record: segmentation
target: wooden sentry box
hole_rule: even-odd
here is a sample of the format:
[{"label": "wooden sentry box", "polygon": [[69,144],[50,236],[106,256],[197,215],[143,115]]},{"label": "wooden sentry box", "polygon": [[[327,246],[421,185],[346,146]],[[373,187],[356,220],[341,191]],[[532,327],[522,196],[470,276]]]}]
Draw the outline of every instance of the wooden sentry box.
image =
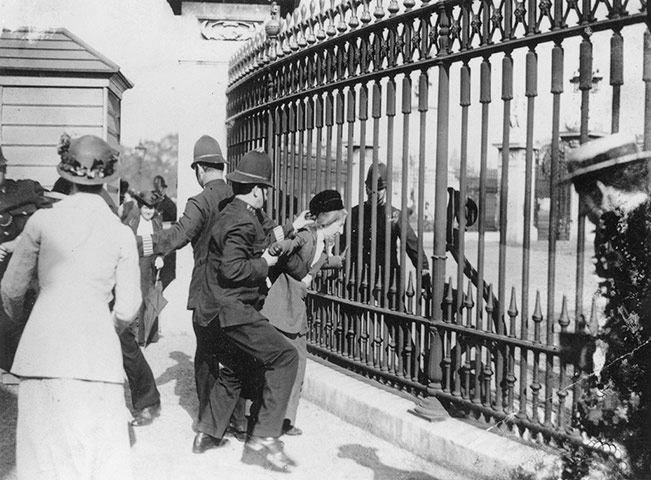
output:
[{"label": "wooden sentry box", "polygon": [[[36,31],[25,29],[11,31],[3,30],[0,36],[0,145],[9,162],[7,176],[14,179],[28,178],[39,181],[45,188],[50,188],[58,177],[55,167],[59,160],[56,150],[61,134],[65,132],[74,137],[89,134],[101,137],[117,149],[120,139],[121,100],[123,92],[134,86],[120,71],[118,66],[68,31],[62,28],[48,31]],[[116,201],[118,193],[117,182],[106,187]]]}]

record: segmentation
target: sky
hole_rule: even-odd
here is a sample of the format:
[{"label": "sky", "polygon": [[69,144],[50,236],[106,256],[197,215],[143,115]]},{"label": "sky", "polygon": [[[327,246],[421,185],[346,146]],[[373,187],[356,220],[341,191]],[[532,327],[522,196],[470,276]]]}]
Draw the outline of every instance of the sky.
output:
[{"label": "sky", "polygon": [[[28,26],[46,28],[65,27],[121,67],[122,73],[136,85],[124,94],[122,105],[122,145],[133,148],[141,139],[157,140],[170,133],[178,133],[181,109],[192,109],[196,107],[193,90],[210,91],[215,85],[199,85],[188,91],[187,68],[184,76],[179,60],[198,58],[208,42],[202,41],[196,19],[188,17],[175,17],[165,0],[0,0],[0,24],[4,29]],[[640,133],[644,102],[644,84],[642,80],[642,27],[625,28],[626,72],[627,83],[622,90],[622,130]],[[594,46],[594,65],[604,76],[602,92],[594,97],[591,107],[591,130],[609,130],[610,90],[608,84],[610,31],[592,35]],[[548,142],[551,131],[550,59],[549,44],[536,49],[539,56],[539,95],[536,106],[537,126],[536,141],[542,144]],[[576,123],[579,116],[580,94],[572,94],[569,79],[578,65],[578,47],[580,37],[564,41],[566,93],[563,97],[563,126]],[[501,137],[500,70],[501,55],[494,55],[493,60],[493,106],[491,110],[491,143],[499,142]],[[524,132],[526,113],[524,90],[524,58],[516,58],[514,111],[519,115],[520,137]],[[479,59],[471,61],[473,85],[473,104],[471,108],[471,131],[478,132],[481,106],[478,101]],[[436,114],[436,72],[432,70],[430,76],[430,104],[432,125]],[[454,157],[459,147],[458,127],[451,130],[450,147]],[[472,165],[479,157],[478,142],[471,142],[468,150]],[[458,100],[458,81],[453,70],[451,94],[453,104]],[[452,108],[450,125],[459,125],[458,108]],[[227,63],[230,52],[224,52],[219,58],[211,54],[208,58]],[[434,151],[435,135],[428,137],[428,151]],[[523,56],[526,50],[519,50],[513,57]],[[498,149],[492,149],[496,162]]]},{"label": "sky", "polygon": [[142,139],[158,140],[170,133],[178,132],[175,97],[180,75],[178,60],[192,50],[194,43],[201,41],[196,20],[174,16],[166,0],[0,0],[0,25],[7,30],[21,27],[48,28],[65,27],[89,45],[120,66],[122,73],[136,86],[124,93],[122,105],[122,144],[132,148]]}]

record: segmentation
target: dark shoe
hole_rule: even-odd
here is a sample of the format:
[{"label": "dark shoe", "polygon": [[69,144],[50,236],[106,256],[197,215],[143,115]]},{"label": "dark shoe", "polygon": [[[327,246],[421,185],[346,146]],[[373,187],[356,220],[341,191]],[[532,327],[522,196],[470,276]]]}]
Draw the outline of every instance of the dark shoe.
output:
[{"label": "dark shoe", "polygon": [[245,442],[247,438],[248,435],[246,430],[239,430],[232,426],[229,426],[224,434],[233,437],[237,440],[241,442]]},{"label": "dark shoe", "polygon": [[157,404],[147,407],[137,412],[134,416],[134,419],[129,423],[133,426],[145,426],[149,425],[153,423],[154,419],[160,415],[161,408],[161,404],[157,402]]},{"label": "dark shoe", "polygon": [[293,425],[287,420],[286,419],[283,425],[282,432],[283,435],[296,436],[302,435],[302,430],[298,428]]},{"label": "dark shoe", "polygon": [[210,449],[219,448],[227,444],[229,440],[223,439],[218,439],[202,432],[198,432],[195,437],[192,448],[192,452],[196,454],[200,454]]},{"label": "dark shoe", "polygon": [[242,462],[249,465],[257,465],[269,470],[288,473],[290,472],[290,467],[296,466],[296,462],[286,455],[283,450],[283,444],[276,437],[263,437],[251,436],[245,444],[242,458]]}]

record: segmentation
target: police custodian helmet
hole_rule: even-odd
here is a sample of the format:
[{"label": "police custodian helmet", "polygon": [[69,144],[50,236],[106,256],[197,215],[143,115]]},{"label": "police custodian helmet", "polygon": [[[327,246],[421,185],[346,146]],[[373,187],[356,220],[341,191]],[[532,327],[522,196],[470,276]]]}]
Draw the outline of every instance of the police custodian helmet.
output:
[{"label": "police custodian helmet", "polygon": [[221,149],[217,141],[212,137],[208,135],[203,135],[195,142],[193,160],[191,167],[193,170],[196,164],[214,165],[222,165],[228,163],[223,156]]}]

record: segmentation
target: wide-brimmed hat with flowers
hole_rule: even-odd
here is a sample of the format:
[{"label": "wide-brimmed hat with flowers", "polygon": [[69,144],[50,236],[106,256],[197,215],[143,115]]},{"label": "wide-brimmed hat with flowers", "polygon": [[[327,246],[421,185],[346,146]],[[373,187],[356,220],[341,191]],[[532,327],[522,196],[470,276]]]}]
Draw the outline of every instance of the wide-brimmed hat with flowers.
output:
[{"label": "wide-brimmed hat with flowers", "polygon": [[87,185],[96,185],[110,182],[118,177],[118,152],[100,138],[92,135],[87,135],[72,139],[65,133],[61,138],[58,148],[58,153],[62,159],[57,168],[59,175],[73,183]]},{"label": "wide-brimmed hat with flowers", "polygon": [[146,191],[142,192],[136,193],[132,197],[138,202],[139,206],[145,205],[151,208],[155,208],[162,199],[158,192],[152,191]]},{"label": "wide-brimmed hat with flowers", "polygon": [[625,133],[618,133],[587,142],[569,153],[567,159],[568,174],[563,177],[559,183],[564,183],[577,180],[584,176],[616,167],[651,158],[651,151],[641,151],[634,135]]}]

